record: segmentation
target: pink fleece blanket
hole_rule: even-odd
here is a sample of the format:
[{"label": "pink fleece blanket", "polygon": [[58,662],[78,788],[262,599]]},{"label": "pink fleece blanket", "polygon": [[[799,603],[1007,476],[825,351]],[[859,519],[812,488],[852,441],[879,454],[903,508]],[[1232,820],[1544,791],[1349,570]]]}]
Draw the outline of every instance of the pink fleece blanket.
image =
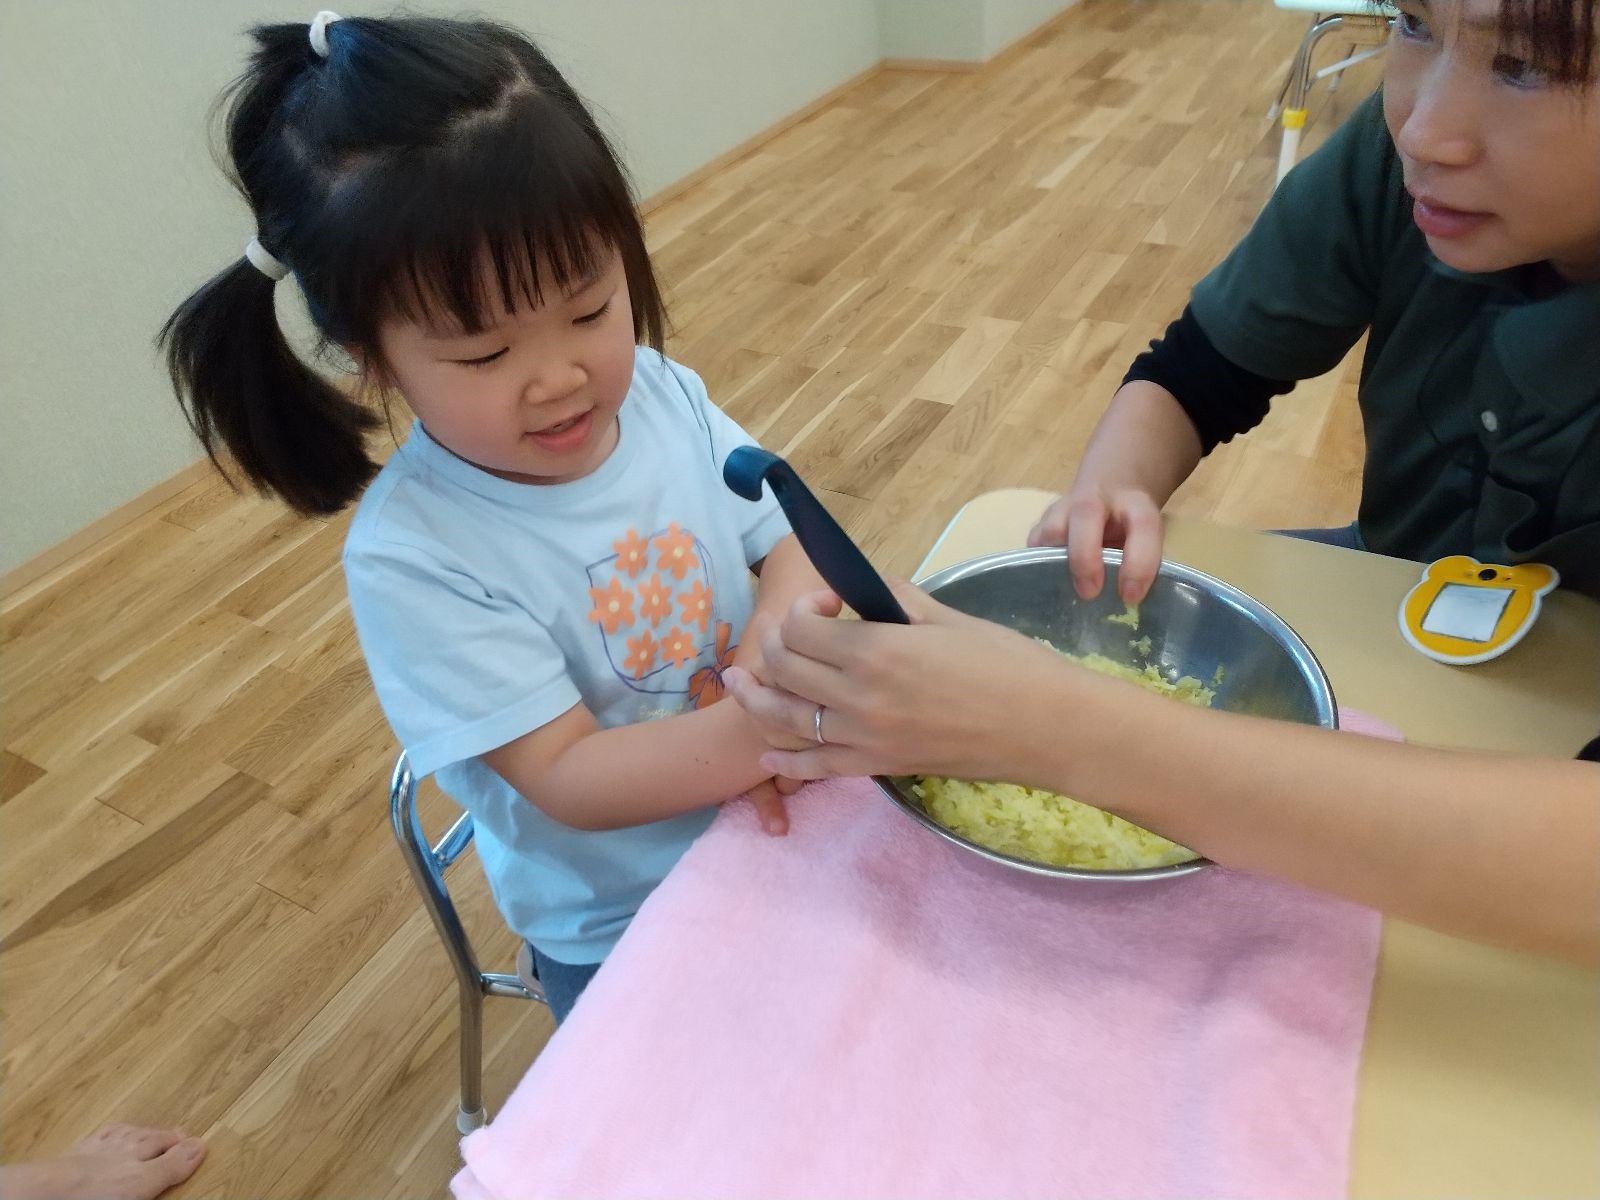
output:
[{"label": "pink fleece blanket", "polygon": [[[652,897],[574,1012],[491,1124],[462,1143],[466,1165],[452,1183],[457,1200],[860,1200],[1316,1198],[1344,1195],[1355,1083],[1380,931],[1376,912],[1287,885],[1219,869],[1156,884],[1093,885],[1026,877],[963,853],[904,816],[862,779],[812,786],[793,799],[787,839],[764,837],[747,807],[730,805]],[[1345,728],[1384,737],[1393,732],[1348,712]]]}]

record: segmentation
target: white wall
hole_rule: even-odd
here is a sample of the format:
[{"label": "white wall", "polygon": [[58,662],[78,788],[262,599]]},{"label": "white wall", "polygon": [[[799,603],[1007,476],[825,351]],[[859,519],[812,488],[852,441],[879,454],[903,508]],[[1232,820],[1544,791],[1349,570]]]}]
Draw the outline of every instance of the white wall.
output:
[{"label": "white wall", "polygon": [[880,61],[875,4],[870,0],[480,0],[472,9],[527,29],[591,104],[618,141],[642,196],[654,193]]},{"label": "white wall", "polygon": [[983,63],[1078,1],[1074,0],[879,0],[881,44],[884,58]]},{"label": "white wall", "polygon": [[[209,159],[204,119],[218,91],[242,69],[251,22],[309,19],[313,0],[140,0],[138,4],[75,0],[0,2],[0,383],[0,573],[20,564],[196,461],[198,450],[178,410],[151,343],[162,320],[188,291],[237,255],[252,230],[248,214]],[[875,0],[478,0],[473,10],[529,29],[596,108],[627,159],[641,195],[655,192],[876,63],[881,58]],[[345,14],[390,12],[386,2],[342,4]]]},{"label": "white wall", "polygon": [[984,0],[982,40],[982,57],[986,60],[994,56],[1077,2],[1077,0]]},{"label": "white wall", "polygon": [[[212,100],[245,62],[247,24],[310,18],[312,0],[51,0],[47,3],[0,0],[0,399],[0,573],[8,571],[175,474],[199,457],[152,346],[159,325],[186,293],[237,255],[252,230],[249,216],[209,158],[205,123]],[[533,34],[595,108],[625,157],[641,196],[658,191],[886,57],[981,61],[1066,7],[1071,0],[478,0],[472,10],[516,24]],[[345,14],[391,12],[392,1],[345,0]]]},{"label": "white wall", "polygon": [[984,49],[984,11],[987,0],[879,0],[880,32],[883,58],[982,62],[988,56]]}]

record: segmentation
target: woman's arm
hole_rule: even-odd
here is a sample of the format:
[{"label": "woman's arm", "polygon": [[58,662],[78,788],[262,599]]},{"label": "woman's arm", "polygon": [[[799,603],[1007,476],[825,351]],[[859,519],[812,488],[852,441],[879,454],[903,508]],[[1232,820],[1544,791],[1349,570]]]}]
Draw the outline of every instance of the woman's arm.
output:
[{"label": "woman's arm", "polygon": [[[1403,745],[1183,705],[1077,667],[1024,636],[946,609],[911,587],[897,592],[916,624],[908,628],[831,620],[838,601],[820,595],[801,602],[764,648],[775,690],[735,672],[729,687],[782,749],[765,756],[764,766],[798,778],[874,773],[924,773],[1004,779],[1058,791],[1122,814],[1228,865],[1318,888],[1451,933],[1585,961],[1600,961],[1600,768],[1594,764]],[[817,703],[823,703],[826,746],[792,750],[808,741]]]},{"label": "woman's arm", "polygon": [[1592,963],[1600,962],[1600,766],[1575,761],[1441,749],[1390,742],[1166,702],[1158,695],[1138,694],[1126,699],[1129,719],[1115,722],[1096,753],[1068,756],[1041,746],[1055,761],[1049,773],[1062,787],[1233,867],[1291,880],[1450,933]]},{"label": "woman's arm", "polygon": [[[779,624],[796,599],[826,585],[801,547],[797,537],[790,533],[750,569],[760,580],[756,606],[733,658],[734,664],[761,678],[766,673],[761,650],[764,634]],[[788,829],[788,817],[783,798],[796,792],[804,782],[779,775],[756,785],[748,794],[766,831],[772,834],[785,834]]]}]

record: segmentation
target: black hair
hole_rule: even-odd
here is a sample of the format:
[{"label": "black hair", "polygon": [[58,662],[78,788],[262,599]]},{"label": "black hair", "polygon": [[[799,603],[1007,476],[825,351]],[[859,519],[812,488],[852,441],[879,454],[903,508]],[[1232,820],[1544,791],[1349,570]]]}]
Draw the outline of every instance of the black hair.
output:
[{"label": "black hair", "polygon": [[[1585,89],[1594,82],[1597,68],[1597,54],[1600,46],[1600,0],[1502,0],[1498,19],[1500,40],[1507,53],[1523,57],[1558,83]],[[1381,11],[1384,6],[1383,0],[1372,0],[1372,10]]]},{"label": "black hair", "polygon": [[1503,0],[1499,18],[1502,42],[1523,45],[1530,63],[1560,83],[1587,87],[1593,82],[1597,65],[1597,11],[1600,7],[1600,0]]},{"label": "black hair", "polygon": [[[497,307],[541,302],[546,289],[569,290],[614,251],[622,260],[629,287],[636,339],[661,350],[666,318],[625,173],[590,112],[549,60],[522,33],[493,22],[398,17],[341,19],[326,26],[328,57],[312,50],[308,24],[257,25],[249,69],[225,92],[227,146],[234,182],[252,208],[261,245],[294,273],[322,341],[344,347],[381,368],[377,329],[392,315],[479,331]],[[309,368],[293,353],[276,320],[272,280],[242,257],[197,290],[169,318],[158,337],[185,415],[214,464],[224,448],[247,479],[305,513],[334,513],[354,500],[376,472],[366,437],[380,423],[377,413]]]}]

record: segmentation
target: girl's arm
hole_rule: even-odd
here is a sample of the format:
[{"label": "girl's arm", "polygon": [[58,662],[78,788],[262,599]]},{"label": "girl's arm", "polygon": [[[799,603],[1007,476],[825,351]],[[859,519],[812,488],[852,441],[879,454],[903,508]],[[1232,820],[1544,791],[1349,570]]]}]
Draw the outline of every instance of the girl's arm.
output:
[{"label": "girl's arm", "polygon": [[757,675],[761,674],[761,643],[766,632],[781,623],[795,601],[827,586],[806,555],[795,535],[791,534],[781,540],[766,556],[751,568],[760,581],[756,607],[733,660]]},{"label": "girl's arm", "polygon": [[[776,784],[769,792],[760,790],[773,776],[756,762],[767,746],[752,721],[732,702],[673,717],[602,731],[589,711],[580,704],[548,724],[484,756],[489,766],[550,817],[574,828],[596,830],[629,827],[668,818],[750,792],[770,833],[786,828]],[[753,568],[761,579],[756,610],[743,635],[734,661],[759,674],[765,671],[760,658],[761,630],[775,627],[797,598],[823,585],[792,533]]]},{"label": "girl's arm", "polygon": [[[764,647],[776,691],[734,671],[729,687],[782,750],[767,755],[763,765],[798,779],[873,773],[999,778],[1058,791],[1116,812],[1225,864],[1317,888],[1450,933],[1592,963],[1600,960],[1600,766],[1576,761],[1424,748],[1187,706],[1082,669],[1019,634],[947,609],[913,588],[896,589],[915,624],[907,628],[833,620],[837,598],[818,596],[801,603]],[[825,705],[826,747],[806,746],[817,702]]]},{"label": "girl's arm", "polygon": [[761,579],[756,615],[768,614],[781,620],[795,599],[818,590],[823,583],[795,535],[791,533],[778,542],[766,557],[754,564],[751,570]]},{"label": "girl's arm", "polygon": [[581,703],[546,725],[483,756],[485,762],[523,796],[551,818],[576,829],[593,831],[625,828],[663,820],[739,796],[773,775],[757,763],[765,745],[754,723],[731,701],[671,717],[603,730]]}]

